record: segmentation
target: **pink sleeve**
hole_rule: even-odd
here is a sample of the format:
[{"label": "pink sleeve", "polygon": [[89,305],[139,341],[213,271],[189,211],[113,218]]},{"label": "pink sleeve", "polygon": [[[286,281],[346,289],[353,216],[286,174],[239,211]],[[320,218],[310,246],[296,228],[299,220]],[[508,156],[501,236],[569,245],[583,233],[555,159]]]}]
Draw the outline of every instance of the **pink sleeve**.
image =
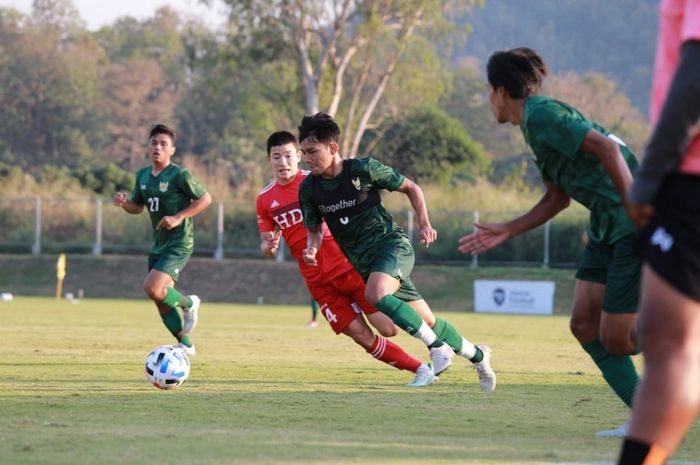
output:
[{"label": "pink sleeve", "polygon": [[700,0],[685,0],[683,15],[683,23],[681,33],[681,38],[682,42],[694,40],[700,40]]}]

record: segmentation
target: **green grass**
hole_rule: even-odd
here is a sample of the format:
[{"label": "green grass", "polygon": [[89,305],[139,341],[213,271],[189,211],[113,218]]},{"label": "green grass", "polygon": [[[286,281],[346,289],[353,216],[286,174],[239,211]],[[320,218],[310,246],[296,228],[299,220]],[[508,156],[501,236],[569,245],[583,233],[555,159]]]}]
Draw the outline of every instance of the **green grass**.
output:
[{"label": "green grass", "polygon": [[[412,377],[373,360],[344,336],[336,336],[326,327],[306,329],[307,307],[207,304],[202,311],[200,324],[193,335],[198,348],[189,381],[172,393],[151,389],[143,375],[143,362],[150,348],[170,341],[151,303],[145,301],[85,300],[78,304],[50,299],[20,297],[0,305],[0,335],[4,355],[0,364],[0,463],[14,464],[286,464],[481,464],[614,463],[621,441],[594,437],[595,431],[621,424],[629,413],[598,376],[597,369],[569,335],[566,316],[541,317],[450,313],[445,315],[473,341],[490,343],[494,350],[493,364],[499,375],[499,385],[493,394],[480,393],[474,372],[465,361],[458,360],[437,385],[418,390],[402,387]],[[700,431],[695,425],[674,460],[699,460]],[[427,353],[417,341],[403,334],[394,339],[412,353],[426,359]]]}]

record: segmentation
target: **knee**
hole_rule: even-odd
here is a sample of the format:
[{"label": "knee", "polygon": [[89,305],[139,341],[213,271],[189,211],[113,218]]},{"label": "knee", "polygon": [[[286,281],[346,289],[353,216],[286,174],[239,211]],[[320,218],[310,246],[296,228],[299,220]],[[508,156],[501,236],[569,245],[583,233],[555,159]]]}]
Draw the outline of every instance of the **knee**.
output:
[{"label": "knee", "polygon": [[150,298],[154,301],[159,302],[163,300],[165,295],[164,289],[150,283],[145,283],[143,288],[145,292],[148,296]]},{"label": "knee", "polygon": [[386,294],[380,289],[371,289],[368,287],[365,291],[365,298],[371,305],[375,306]]},{"label": "knee", "polygon": [[391,324],[381,325],[382,326],[376,328],[380,335],[384,337],[393,337],[397,335],[398,333],[398,329],[394,323],[390,321]]},{"label": "knee", "polygon": [[598,322],[594,322],[587,318],[583,318],[575,316],[577,312],[573,312],[569,324],[571,332],[578,341],[583,343],[591,341],[598,337]]}]

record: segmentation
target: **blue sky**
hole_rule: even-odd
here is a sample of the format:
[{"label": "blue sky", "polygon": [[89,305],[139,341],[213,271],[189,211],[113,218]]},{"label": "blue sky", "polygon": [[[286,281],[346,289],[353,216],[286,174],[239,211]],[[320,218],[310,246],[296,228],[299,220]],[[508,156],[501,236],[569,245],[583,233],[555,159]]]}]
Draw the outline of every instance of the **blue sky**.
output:
[{"label": "blue sky", "polygon": [[[223,23],[222,4],[216,0],[211,2],[213,6],[208,9],[197,0],[120,0],[116,1],[94,0],[72,0],[73,5],[77,8],[90,30],[98,30],[101,26],[112,23],[116,19],[123,16],[130,16],[140,19],[150,17],[160,6],[167,5],[181,13],[202,18],[206,23],[212,26],[217,26]],[[32,0],[0,0],[0,7],[12,7],[28,15],[31,11]]]}]

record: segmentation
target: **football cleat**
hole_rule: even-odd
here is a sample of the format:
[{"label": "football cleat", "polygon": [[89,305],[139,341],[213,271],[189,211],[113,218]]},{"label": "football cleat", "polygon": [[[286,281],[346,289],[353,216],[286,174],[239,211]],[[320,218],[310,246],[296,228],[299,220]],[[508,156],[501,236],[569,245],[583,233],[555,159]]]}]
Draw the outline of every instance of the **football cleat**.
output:
[{"label": "football cleat", "polygon": [[177,348],[181,349],[187,356],[189,358],[194,357],[196,354],[196,349],[194,343],[193,345],[189,347],[182,343],[177,344]]},{"label": "football cleat", "polygon": [[183,328],[183,334],[187,335],[194,329],[197,323],[198,319],[198,310],[201,304],[201,300],[198,296],[194,295],[187,296],[192,300],[192,305],[188,307],[184,307],[183,310],[184,321]]},{"label": "football cleat", "polygon": [[477,371],[481,390],[485,392],[493,392],[496,386],[496,375],[490,365],[491,349],[485,345],[476,345],[483,353],[483,358],[481,362],[474,363],[474,367]]},{"label": "football cleat", "polygon": [[454,352],[452,348],[447,344],[443,344],[442,346],[430,349],[430,357],[432,362],[432,366],[434,370],[434,374],[437,376],[444,372],[450,365],[454,356]]},{"label": "football cleat", "polygon": [[414,379],[409,383],[405,385],[408,387],[424,387],[435,383],[438,381],[438,377],[434,373],[432,366],[429,362],[428,364],[422,364],[418,369],[415,374]]}]

